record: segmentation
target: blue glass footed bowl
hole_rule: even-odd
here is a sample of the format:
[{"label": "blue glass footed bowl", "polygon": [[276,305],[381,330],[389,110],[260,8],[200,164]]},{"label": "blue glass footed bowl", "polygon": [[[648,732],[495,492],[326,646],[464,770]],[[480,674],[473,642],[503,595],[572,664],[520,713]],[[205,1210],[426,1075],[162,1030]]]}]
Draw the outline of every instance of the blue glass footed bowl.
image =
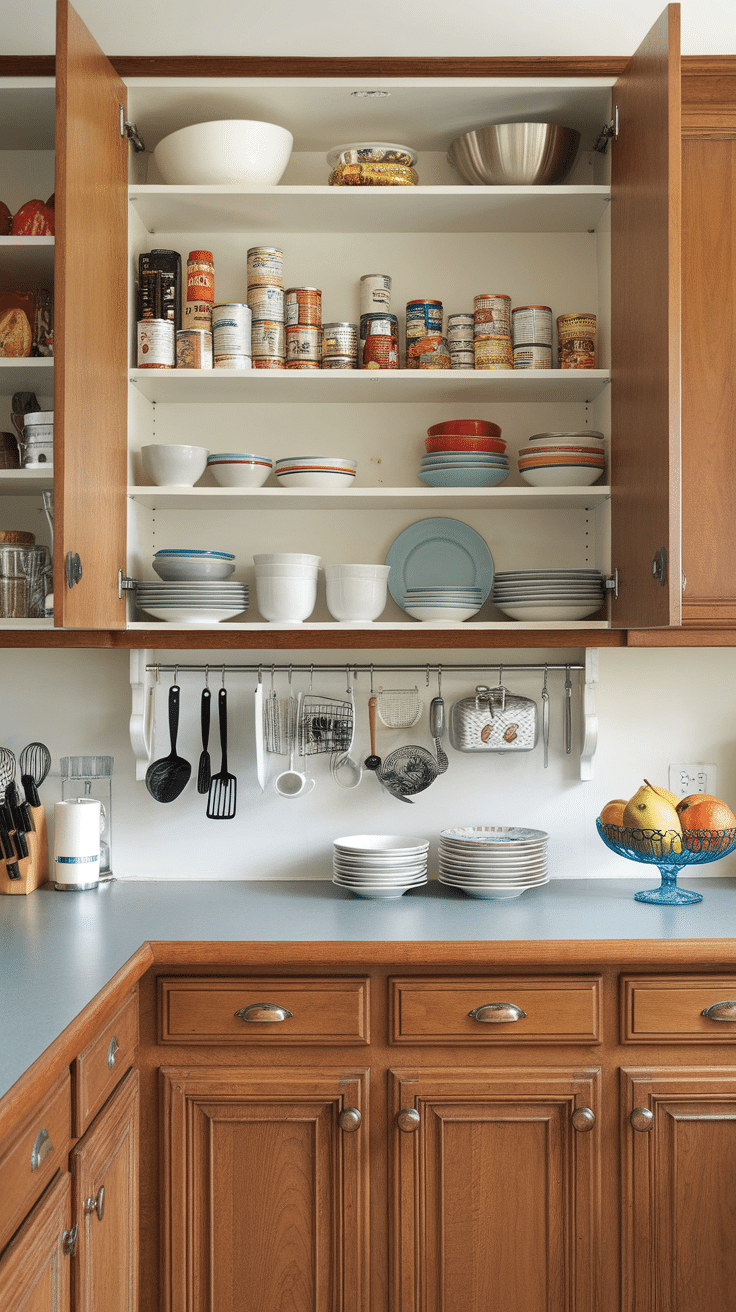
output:
[{"label": "blue glass footed bowl", "polygon": [[661,887],[635,893],[635,900],[658,905],[677,906],[694,904],[703,900],[701,894],[677,888],[677,877],[679,870],[686,866],[714,861],[736,850],[736,829],[709,831],[705,830],[661,831],[650,829],[635,829],[606,824],[597,819],[596,825],[603,842],[614,852],[631,860],[653,864],[658,867],[661,879]]}]

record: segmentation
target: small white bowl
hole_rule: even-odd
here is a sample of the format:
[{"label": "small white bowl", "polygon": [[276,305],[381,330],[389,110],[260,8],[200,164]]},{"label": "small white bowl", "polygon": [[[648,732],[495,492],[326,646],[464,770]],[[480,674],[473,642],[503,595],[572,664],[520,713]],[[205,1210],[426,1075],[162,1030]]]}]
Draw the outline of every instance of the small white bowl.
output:
[{"label": "small white bowl", "polygon": [[263,618],[270,622],[301,623],[310,616],[316,603],[317,587],[317,578],[285,578],[265,577],[256,575],[256,592],[258,608]]},{"label": "small white bowl", "polygon": [[405,606],[406,613],[423,622],[444,622],[451,623],[464,621],[477,614],[478,608],[471,608],[448,606]]},{"label": "small white bowl", "polygon": [[207,466],[220,486],[233,487],[261,487],[266,481],[273,467],[273,461],[267,457],[232,454],[209,455],[207,462]]},{"label": "small white bowl", "polygon": [[387,580],[388,568],[384,578],[376,577],[344,576],[327,571],[330,567],[326,567],[326,604],[331,617],[340,622],[356,623],[374,621],[382,614],[387,602]]},{"label": "small white bowl", "polygon": [[152,564],[153,570],[163,580],[174,581],[223,580],[229,578],[235,570],[235,562],[215,558],[197,557],[189,557],[182,555],[177,557],[154,557]]},{"label": "small white bowl", "polygon": [[528,484],[534,486],[589,486],[599,480],[604,471],[601,467],[594,466],[561,465],[555,466],[539,467],[535,469],[520,469],[521,478]]},{"label": "small white bowl", "polygon": [[156,486],[193,486],[204,472],[207,466],[208,450],[199,446],[162,444],[143,445],[140,453],[145,472]]},{"label": "small white bowl", "polygon": [[301,578],[318,579],[318,567],[309,565],[289,564],[282,565],[278,564],[272,565],[255,565],[255,578]]},{"label": "small white bowl", "polygon": [[279,458],[275,463],[276,469],[282,468],[303,467],[336,468],[354,473],[357,468],[357,461],[350,458],[320,455],[307,455],[284,458]]},{"label": "small white bowl", "polygon": [[154,151],[154,161],[165,183],[177,185],[210,185],[245,184],[277,185],[288,163],[293,145],[293,135],[286,129],[274,124],[255,120],[226,119],[190,125],[173,132],[159,142]]},{"label": "small white bowl", "polygon": [[287,553],[262,553],[254,554],[253,559],[256,566],[271,564],[294,564],[320,566],[321,556],[305,553]]},{"label": "small white bowl", "polygon": [[355,474],[351,471],[307,469],[302,470],[292,470],[287,472],[276,469],[275,473],[278,483],[285,487],[322,488],[339,487],[348,488],[355,483]]},{"label": "small white bowl", "polygon": [[383,564],[343,563],[327,564],[323,567],[326,578],[338,578],[373,579],[377,580],[388,579],[391,567]]}]

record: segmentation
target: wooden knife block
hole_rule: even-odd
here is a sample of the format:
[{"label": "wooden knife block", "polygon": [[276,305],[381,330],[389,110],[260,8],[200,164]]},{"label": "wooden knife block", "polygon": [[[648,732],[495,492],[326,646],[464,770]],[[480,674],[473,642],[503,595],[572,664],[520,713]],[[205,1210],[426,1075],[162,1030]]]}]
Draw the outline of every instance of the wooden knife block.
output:
[{"label": "wooden knife block", "polygon": [[17,860],[21,878],[13,880],[7,875],[7,864],[5,860],[0,861],[0,894],[28,894],[49,880],[49,867],[48,840],[44,806],[28,807],[35,829],[26,834],[29,856]]}]

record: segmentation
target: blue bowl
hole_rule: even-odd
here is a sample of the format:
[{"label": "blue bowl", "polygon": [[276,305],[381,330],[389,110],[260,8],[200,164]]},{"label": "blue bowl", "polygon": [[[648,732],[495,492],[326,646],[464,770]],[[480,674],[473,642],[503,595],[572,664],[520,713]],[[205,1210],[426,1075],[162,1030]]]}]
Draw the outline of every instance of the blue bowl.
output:
[{"label": "blue bowl", "polygon": [[431,487],[485,487],[496,486],[507,479],[509,472],[508,468],[478,468],[466,467],[457,469],[423,470],[419,472],[419,480]]}]

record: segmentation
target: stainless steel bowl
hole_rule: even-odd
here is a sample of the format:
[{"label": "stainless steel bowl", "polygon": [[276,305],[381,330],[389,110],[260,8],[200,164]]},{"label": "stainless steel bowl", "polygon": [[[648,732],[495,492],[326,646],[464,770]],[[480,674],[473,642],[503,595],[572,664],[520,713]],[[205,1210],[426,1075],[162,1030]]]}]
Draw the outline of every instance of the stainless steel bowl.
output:
[{"label": "stainless steel bowl", "polygon": [[563,182],[576,158],[581,136],[577,130],[548,123],[506,123],[492,125],[462,134],[452,141],[447,157],[469,183],[480,185],[550,185]]}]

